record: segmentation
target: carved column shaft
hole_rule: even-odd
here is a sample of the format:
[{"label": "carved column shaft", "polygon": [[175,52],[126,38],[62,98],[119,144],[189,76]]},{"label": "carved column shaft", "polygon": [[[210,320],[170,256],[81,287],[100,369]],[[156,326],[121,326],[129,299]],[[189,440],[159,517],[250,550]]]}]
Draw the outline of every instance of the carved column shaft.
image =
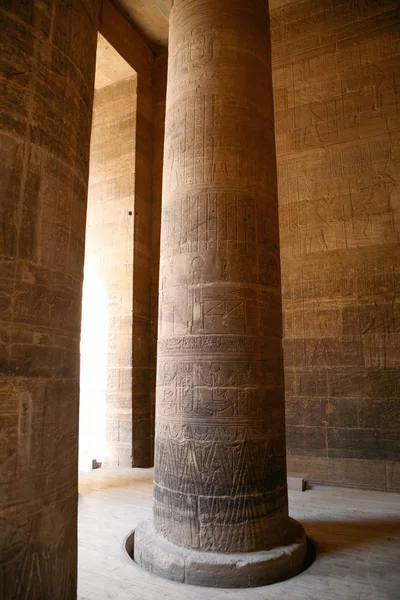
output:
[{"label": "carved column shaft", "polygon": [[196,2],[176,2],[171,15],[162,216],[160,314],[159,327],[155,489],[155,530],[178,545],[223,552],[254,551],[274,543],[283,535],[287,519],[287,508],[281,339],[282,335],[277,194],[268,12],[266,1],[205,0]]},{"label": "carved column shaft", "polygon": [[154,502],[154,524],[139,526],[135,534],[135,560],[142,566],[168,578],[201,585],[240,587],[272,582],[300,570],[305,554],[305,538],[303,528],[289,519],[287,501],[283,381],[281,340],[282,332],[278,216],[268,2],[264,0],[174,0],[170,26],[161,238],[159,335],[158,344]]},{"label": "carved column shaft", "polygon": [[86,0],[42,2],[32,0],[24,2],[2,2],[0,10],[0,266],[0,545],[0,597],[7,599],[71,599],[76,597],[77,571],[77,505],[80,319],[88,169],[94,74],[100,0]]}]

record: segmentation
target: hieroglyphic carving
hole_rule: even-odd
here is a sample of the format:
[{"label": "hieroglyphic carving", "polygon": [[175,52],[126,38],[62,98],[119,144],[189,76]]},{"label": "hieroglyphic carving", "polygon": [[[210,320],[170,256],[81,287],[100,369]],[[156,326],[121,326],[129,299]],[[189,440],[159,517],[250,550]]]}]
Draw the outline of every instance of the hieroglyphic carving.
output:
[{"label": "hieroglyphic carving", "polygon": [[[155,524],[157,532],[179,545],[218,551],[260,550],[280,537],[286,525],[287,509],[285,477],[284,416],[282,378],[280,272],[278,224],[270,73],[264,48],[268,48],[268,17],[265,2],[235,2],[234,10],[224,2],[211,3],[175,4],[172,14],[168,96],[167,105],[161,245],[160,311],[158,350],[155,497]],[[276,438],[281,439],[279,450],[274,451]],[[184,15],[191,15],[186,23]]]},{"label": "hieroglyphic carving", "polygon": [[[325,176],[334,176],[327,169],[315,171],[309,175],[302,174],[296,177],[296,186],[300,202],[286,203],[281,209],[281,235],[284,254],[296,255],[322,253],[334,250],[356,248],[380,243],[399,244],[400,223],[398,185],[396,177],[389,172],[394,169],[389,163],[390,154],[385,153],[385,164],[376,172],[365,172],[365,165],[351,176],[347,172],[346,163],[362,158],[347,148],[348,152],[344,155],[337,157],[342,163],[341,171],[346,173],[342,179],[326,181]],[[370,152],[369,146],[365,151]]]},{"label": "hieroglyphic carving", "polygon": [[[242,194],[218,193],[186,194],[177,198],[172,202],[167,203],[163,210],[163,233],[161,242],[163,254],[163,258],[180,253],[210,250],[214,248],[232,248],[246,250],[258,243],[257,234],[263,228],[268,230],[270,220],[276,219],[276,210],[258,206],[255,198],[246,202]],[[199,262],[205,258],[199,257]]]},{"label": "hieroglyphic carving", "polygon": [[395,243],[399,241],[399,233],[397,229],[397,222],[392,202],[392,195],[397,185],[396,180],[389,174],[384,173],[380,174],[371,174],[363,186],[361,184],[356,197],[356,201],[353,205],[354,219],[358,226],[358,232],[359,236],[368,239],[372,242],[381,238],[386,242],[390,242]]},{"label": "hieroglyphic carving", "polygon": [[[294,389],[287,402],[306,403],[318,391],[324,411],[330,411],[329,394],[335,395],[337,408],[331,418],[349,441],[337,452],[326,443],[315,449],[297,440],[305,438],[299,424],[294,424],[293,444],[305,454],[366,459],[358,440],[360,435],[346,397],[355,396],[373,412],[380,404],[371,400],[378,391],[373,383],[374,369],[394,382],[400,362],[398,293],[400,234],[399,86],[400,50],[399,37],[392,32],[398,15],[396,3],[354,3],[343,11],[311,2],[301,7],[292,2],[273,11],[272,18],[275,25],[272,51],[275,86],[276,133],[280,212],[282,266],[284,288],[286,380],[307,379],[307,386]],[[362,29],[352,27],[358,15],[362,18]],[[304,422],[311,427],[314,416],[304,416]],[[379,12],[380,26],[377,31],[375,10]],[[378,392],[388,396],[389,384]],[[313,462],[307,455],[307,469],[312,468]],[[328,466],[324,477],[328,482],[331,476]],[[383,452],[375,458],[385,460],[388,455]],[[308,6],[306,21],[300,15]],[[376,425],[381,421],[376,413]]]},{"label": "hieroglyphic carving", "polygon": [[[95,57],[101,2],[96,0],[89,3],[32,3],[23,7],[21,3],[2,2],[0,13],[3,58],[0,139],[0,185],[2,192],[0,227],[0,259],[2,266],[0,293],[2,299],[0,417],[0,593],[1,599],[75,598],[77,582],[77,509],[80,316],[91,119],[93,99]],[[8,234],[2,232],[5,215]]]},{"label": "hieroglyphic carving", "polygon": [[[285,476],[285,450],[283,437],[265,439],[265,432],[245,428],[238,436],[233,429],[230,437],[216,428],[205,425],[202,430],[208,435],[200,436],[193,426],[185,439],[175,438],[165,431],[159,438],[161,454],[155,489],[156,515],[161,531],[165,532],[170,540],[191,547],[201,547],[215,545],[229,553],[238,543],[232,537],[233,528],[241,540],[240,545],[248,549],[256,549],[262,547],[261,541],[276,520],[273,537],[282,535],[282,514],[287,514]],[[170,523],[174,515],[179,514],[180,521],[189,525],[178,535]],[[192,496],[189,506],[199,504],[199,513],[188,510],[187,503],[182,501],[182,494]],[[267,481],[271,490],[253,496],[253,488],[264,489]],[[172,469],[179,472],[180,487],[177,491]]]},{"label": "hieroglyphic carving", "polygon": [[[234,184],[236,191],[252,185],[252,194],[260,194],[260,189],[270,181],[270,174],[259,150],[261,148],[267,149],[271,143],[272,129],[267,121],[265,129],[255,127],[250,115],[243,111],[242,101],[224,104],[218,94],[200,92],[196,90],[195,94],[187,94],[182,101],[167,108],[166,137],[166,164],[163,187],[165,201],[176,193],[196,189],[196,185],[204,183],[216,184],[215,190]],[[221,125],[225,123],[229,123],[229,129]]]},{"label": "hieroglyphic carving", "polygon": [[174,73],[177,74],[178,70],[183,72],[192,69],[201,68],[211,62],[214,56],[214,45],[218,34],[218,30],[216,26],[197,26],[192,29],[189,34],[179,39],[174,47],[174,55],[173,62]]}]

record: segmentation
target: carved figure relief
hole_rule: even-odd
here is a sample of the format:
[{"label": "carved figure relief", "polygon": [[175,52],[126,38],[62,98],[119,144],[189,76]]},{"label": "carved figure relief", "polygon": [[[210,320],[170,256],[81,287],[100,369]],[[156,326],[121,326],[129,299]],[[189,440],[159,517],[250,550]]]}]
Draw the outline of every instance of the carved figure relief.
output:
[{"label": "carved figure relief", "polygon": [[186,71],[189,67],[196,69],[203,67],[212,61],[214,54],[214,45],[217,35],[217,29],[214,27],[209,28],[202,26],[197,26],[191,30],[190,35],[186,36],[182,39],[178,41],[176,54],[174,63],[175,73],[179,70]]},{"label": "carved figure relief", "polygon": [[[399,329],[400,321],[398,283],[400,271],[399,254],[400,195],[399,190],[399,37],[392,32],[391,11],[381,8],[382,26],[376,32],[374,23],[376,4],[355,2],[350,6],[346,26],[335,30],[335,41],[330,37],[332,12],[321,5],[315,10],[310,6],[310,19],[316,19],[313,25],[292,19],[289,8],[270,11],[281,26],[276,26],[273,56],[275,113],[280,213],[281,254],[284,290],[286,380],[308,382],[292,388],[287,401],[289,408],[306,407],[318,396],[325,414],[329,412],[329,394],[335,394],[335,427],[352,429],[340,449],[341,459],[366,457],[349,441],[357,438],[360,425],[349,406],[348,396],[359,397],[368,408],[370,428],[381,421],[382,397],[398,396],[396,370],[400,364]],[[288,447],[296,456],[296,465],[300,464],[308,450],[305,443],[300,451],[298,441],[302,437],[301,424],[294,423],[293,438],[288,437]],[[315,452],[329,462],[329,441]],[[364,29],[357,31],[349,24],[363,18]],[[328,465],[324,477],[328,482],[332,476]],[[378,452],[380,461],[385,459],[387,450]],[[306,27],[311,36],[307,39],[300,27]],[[313,457],[307,457],[307,464],[313,464]]]}]

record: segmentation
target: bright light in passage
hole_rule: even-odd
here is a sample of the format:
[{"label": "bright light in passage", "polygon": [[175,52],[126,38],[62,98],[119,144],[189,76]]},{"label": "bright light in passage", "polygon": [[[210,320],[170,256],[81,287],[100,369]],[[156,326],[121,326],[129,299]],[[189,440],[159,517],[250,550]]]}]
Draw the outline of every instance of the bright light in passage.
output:
[{"label": "bright light in passage", "polygon": [[92,468],[92,460],[95,459],[100,462],[104,462],[105,452],[105,412],[107,365],[108,328],[108,317],[107,294],[99,277],[91,264],[85,264],[83,289],[81,343],[80,400],[79,460],[79,471],[86,471]]}]

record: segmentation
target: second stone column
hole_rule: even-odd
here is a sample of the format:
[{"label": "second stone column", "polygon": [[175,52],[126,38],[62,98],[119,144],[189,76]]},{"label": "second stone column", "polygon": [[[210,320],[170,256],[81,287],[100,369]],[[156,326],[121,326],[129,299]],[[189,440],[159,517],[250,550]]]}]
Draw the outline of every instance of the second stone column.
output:
[{"label": "second stone column", "polygon": [[288,517],[285,444],[281,299],[278,216],[268,2],[264,0],[175,0],[171,15],[170,28],[161,244],[154,504],[154,522],[140,525],[135,534],[135,560],[147,569],[176,581],[222,587],[243,587],[274,582],[301,571],[306,556],[306,540],[303,528]]}]

